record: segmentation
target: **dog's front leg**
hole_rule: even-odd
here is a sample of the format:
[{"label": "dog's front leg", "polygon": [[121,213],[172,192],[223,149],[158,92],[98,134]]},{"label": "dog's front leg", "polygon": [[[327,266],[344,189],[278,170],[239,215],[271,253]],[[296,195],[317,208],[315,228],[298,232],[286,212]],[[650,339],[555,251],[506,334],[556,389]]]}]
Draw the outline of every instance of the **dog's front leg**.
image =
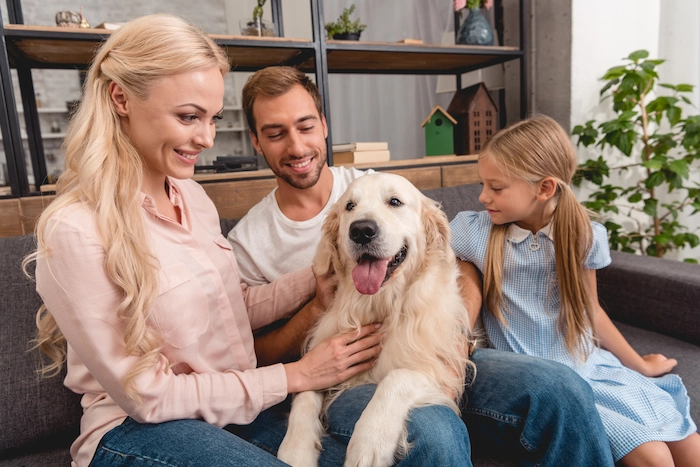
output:
[{"label": "dog's front leg", "polygon": [[294,397],[290,413],[287,431],[278,451],[278,458],[294,467],[312,467],[318,465],[318,459],[321,448],[321,437],[324,431],[320,418],[323,400],[323,395],[314,391],[306,391],[298,394]]},{"label": "dog's front leg", "polygon": [[412,370],[399,369],[390,371],[378,385],[375,393],[356,424],[347,451],[345,467],[378,467],[394,465],[397,453],[400,457],[408,452],[408,447],[406,424],[409,412],[414,407],[432,404],[450,404],[449,398],[423,374]]}]

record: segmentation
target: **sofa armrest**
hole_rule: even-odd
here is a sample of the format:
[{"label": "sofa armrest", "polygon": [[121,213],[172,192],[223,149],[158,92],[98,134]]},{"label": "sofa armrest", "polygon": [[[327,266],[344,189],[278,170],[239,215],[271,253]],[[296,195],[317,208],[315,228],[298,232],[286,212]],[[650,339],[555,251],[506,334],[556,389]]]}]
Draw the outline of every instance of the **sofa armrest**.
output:
[{"label": "sofa armrest", "polygon": [[612,264],[598,273],[598,291],[600,303],[612,319],[689,342],[700,346],[700,265],[658,258],[612,251]]}]

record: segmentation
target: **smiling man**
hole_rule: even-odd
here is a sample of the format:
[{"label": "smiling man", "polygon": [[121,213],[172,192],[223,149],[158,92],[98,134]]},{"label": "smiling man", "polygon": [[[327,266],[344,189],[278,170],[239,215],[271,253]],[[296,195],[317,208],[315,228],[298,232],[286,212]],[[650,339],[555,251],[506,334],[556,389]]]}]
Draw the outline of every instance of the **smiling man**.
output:
[{"label": "smiling man", "polygon": [[[250,77],[243,90],[242,102],[254,147],[264,158],[276,177],[277,187],[247,213],[228,235],[238,262],[242,280],[252,286],[271,282],[286,271],[294,271],[311,264],[320,236],[321,228],[327,212],[343,193],[352,180],[364,175],[364,171],[339,167],[328,168],[327,161],[326,139],[328,132],[319,92],[314,83],[303,73],[291,67],[270,67],[259,71]],[[267,361],[286,361],[297,357],[307,331],[316,321],[320,310],[307,306],[294,315],[282,328],[273,330],[256,340],[256,352],[262,365]]]},{"label": "smiling man", "polygon": [[278,187],[252,209],[228,234],[240,267],[242,279],[250,285],[270,282],[287,270],[295,270],[310,263],[320,236],[320,229],[328,209],[343,193],[351,181],[366,172],[339,167],[329,168],[327,161],[326,139],[328,132],[317,88],[304,73],[290,67],[270,67],[258,72],[251,77],[243,89],[243,108],[250,127],[250,134],[254,147],[264,158],[276,177]]}]

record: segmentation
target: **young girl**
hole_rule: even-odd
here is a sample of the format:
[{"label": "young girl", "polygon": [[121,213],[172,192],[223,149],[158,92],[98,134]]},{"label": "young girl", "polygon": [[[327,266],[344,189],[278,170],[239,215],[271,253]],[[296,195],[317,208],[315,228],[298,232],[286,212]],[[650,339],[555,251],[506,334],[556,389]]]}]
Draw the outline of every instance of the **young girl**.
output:
[{"label": "young girl", "polygon": [[593,388],[597,406],[608,435],[615,460],[625,465],[697,465],[700,458],[700,439],[689,413],[689,398],[679,376],[665,374],[676,365],[676,361],[657,354],[642,357],[634,351],[598,304],[595,271],[611,262],[605,227],[590,221],[585,210],[577,201],[569,185],[577,165],[576,153],[566,133],[556,122],[547,117],[536,117],[518,123],[496,134],[485,146],[479,157],[477,169],[484,186],[480,198],[487,211],[459,213],[452,222],[454,250],[461,259],[474,263],[484,275],[484,307],[491,311],[483,314],[485,328],[492,345],[498,349],[537,356],[561,362],[576,370]]}]

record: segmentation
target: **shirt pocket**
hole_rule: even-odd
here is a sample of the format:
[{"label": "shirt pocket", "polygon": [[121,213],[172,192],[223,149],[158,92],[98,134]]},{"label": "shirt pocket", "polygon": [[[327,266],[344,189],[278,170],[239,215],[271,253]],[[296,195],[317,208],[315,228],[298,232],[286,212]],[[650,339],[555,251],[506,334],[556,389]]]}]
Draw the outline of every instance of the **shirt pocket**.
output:
[{"label": "shirt pocket", "polygon": [[214,243],[218,245],[220,247],[225,250],[232,251],[232,247],[228,240],[222,235],[218,236],[214,238]]},{"label": "shirt pocket", "polygon": [[227,239],[221,235],[219,235],[213,239],[217,252],[217,259],[214,261],[218,268],[222,278],[225,284],[229,284],[229,281],[233,281],[234,284],[239,284],[240,281],[237,262],[233,253],[233,250],[231,245]]},{"label": "shirt pocket", "polygon": [[153,314],[158,331],[165,343],[176,348],[184,348],[196,341],[207,330],[209,322],[209,309],[207,297],[205,292],[191,271],[182,263],[177,263],[161,268],[159,274],[159,291]]}]

